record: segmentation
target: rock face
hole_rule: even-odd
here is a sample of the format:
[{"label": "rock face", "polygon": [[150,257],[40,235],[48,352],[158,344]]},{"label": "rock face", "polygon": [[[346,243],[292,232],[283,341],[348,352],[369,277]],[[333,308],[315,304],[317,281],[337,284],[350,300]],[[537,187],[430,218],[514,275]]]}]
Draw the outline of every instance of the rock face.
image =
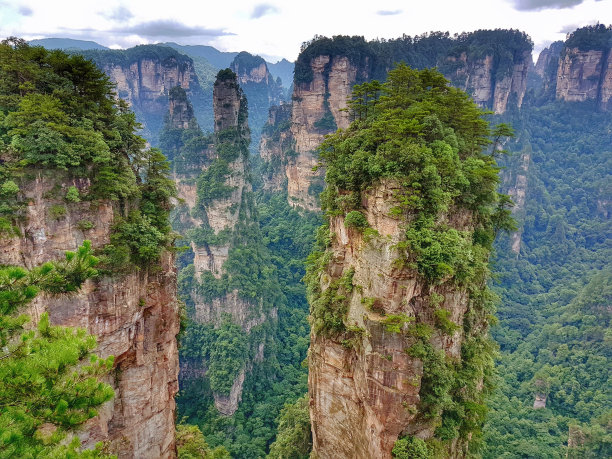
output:
[{"label": "rock face", "polygon": [[274,191],[281,191],[285,189],[287,180],[285,171],[289,158],[295,157],[294,141],[290,130],[292,110],[292,104],[285,104],[270,107],[268,120],[262,132],[259,149],[260,153],[262,159],[267,165],[262,175],[264,189]]},{"label": "rock face", "polygon": [[[73,297],[38,297],[32,304],[31,311],[34,322],[47,310],[53,324],[83,327],[98,337],[97,353],[103,357],[115,355],[115,369],[106,380],[115,390],[115,398],[100,408],[98,416],[87,423],[80,434],[84,447],[93,447],[98,441],[109,441],[109,449],[120,458],[154,457],[165,458],[175,457],[174,437],[175,395],[178,389],[178,354],[176,336],[179,330],[178,304],[176,300],[176,276],[173,256],[167,253],[162,256],[158,270],[132,272],[128,274],[87,281],[80,293]],[[92,248],[100,248],[108,243],[115,213],[120,211],[111,201],[65,203],[60,196],[64,196],[69,186],[75,186],[84,194],[89,187],[89,181],[66,178],[58,180],[57,175],[37,170],[21,186],[28,202],[25,220],[20,227],[22,236],[0,241],[0,263],[31,267],[48,260],[62,258],[65,251],[76,249],[85,239],[92,240]],[[66,212],[61,216],[53,211],[59,206],[65,206]]]},{"label": "rock face", "polygon": [[[295,79],[292,101],[293,106],[290,126],[286,126],[282,135],[277,135],[275,142],[267,138],[260,145],[260,155],[265,159],[281,157],[280,166],[287,179],[287,187],[290,204],[310,210],[318,209],[317,197],[323,188],[322,184],[323,170],[312,171],[318,162],[316,152],[325,135],[349,126],[349,115],[345,110],[354,85],[375,78],[384,80],[386,73],[396,62],[404,60],[416,67],[423,64],[423,60],[431,56],[422,56],[421,61],[412,55],[399,54],[386,64],[387,56],[382,56],[385,45],[381,43],[379,48],[365,52],[351,50],[355,53],[360,52],[370,54],[358,60],[347,57],[350,51],[309,53],[309,48],[304,49],[301,56],[312,56],[307,59],[300,57],[297,62],[303,61],[296,71],[309,73],[308,78]],[[500,64],[501,58],[492,50],[480,58],[467,52],[449,53],[454,43],[452,39],[447,38],[434,45],[436,56],[429,66],[438,65],[439,69],[454,85],[466,91],[481,106],[503,114],[511,104],[521,107],[526,90],[528,72],[532,64],[530,45],[511,48],[511,56],[503,58],[505,67]],[[282,173],[271,180],[278,186]]]},{"label": "rock face", "polygon": [[[312,332],[309,358],[309,390],[314,452],[318,458],[371,458],[390,459],[393,446],[400,435],[409,435],[426,440],[434,437],[435,421],[420,416],[420,392],[424,377],[422,360],[410,356],[408,350],[417,338],[407,330],[416,324],[426,324],[435,329],[434,298],[439,302],[437,307],[448,311],[448,320],[460,325],[470,308],[468,292],[444,284],[436,286],[429,285],[408,268],[397,267],[397,244],[404,238],[405,226],[391,214],[399,186],[387,179],[366,192],[362,202],[363,212],[371,228],[379,234],[369,241],[359,231],[346,228],[343,216],[332,217],[330,221],[331,247],[327,249],[331,258],[320,277],[322,292],[348,280],[352,287],[340,293],[348,305],[345,323],[348,329],[338,337]],[[461,327],[449,334],[435,332],[430,341],[435,349],[443,352],[449,361],[460,360],[462,344],[466,338]],[[459,230],[470,230],[472,224],[470,214],[458,212],[447,220],[448,225]],[[463,457],[466,445],[461,440],[455,440],[442,457]],[[402,317],[395,331],[391,326],[389,317]]]},{"label": "rock face", "polygon": [[191,59],[168,47],[155,45],[142,45],[123,51],[119,50],[89,51],[82,54],[92,59],[109,77],[116,86],[118,96],[127,101],[139,120],[144,126],[146,138],[156,144],[158,135],[163,125],[164,116],[168,110],[168,96],[171,89],[178,86],[186,90],[190,98],[199,100],[202,96],[199,82],[194,69],[194,65]]},{"label": "rock face", "polygon": [[450,79],[453,84],[470,94],[476,103],[484,108],[491,108],[495,113],[500,114],[505,112],[511,97],[515,99],[515,104],[520,108],[526,91],[527,81],[527,75],[531,62],[531,51],[525,51],[514,57],[510,66],[505,72],[501,72],[495,62],[494,54],[488,54],[482,58],[469,58],[465,51],[458,58],[449,56],[448,60],[453,63],[456,68],[453,72],[444,71],[446,77]]},{"label": "rock face", "polygon": [[547,99],[554,99],[555,97],[557,80],[557,71],[559,63],[559,58],[564,46],[564,42],[558,41],[553,43],[548,47],[541,51],[536,64],[534,68],[534,72],[541,77],[542,83],[542,91],[545,95]]},{"label": "rock face", "polygon": [[[177,213],[175,228],[184,233],[190,231],[191,248],[193,252],[193,273],[190,282],[192,287],[188,292],[188,309],[192,307],[191,318],[197,323],[218,329],[229,321],[240,328],[240,332],[248,337],[251,358],[245,358],[237,372],[232,373],[230,385],[224,390],[219,390],[211,383],[215,406],[222,415],[232,415],[237,409],[242,396],[243,383],[254,363],[263,359],[263,342],[266,336],[250,340],[253,329],[276,320],[276,308],[267,306],[261,297],[246,296],[239,288],[226,287],[232,284],[232,273],[228,273],[227,264],[234,248],[251,245],[246,239],[252,231],[257,231],[258,225],[254,215],[250,166],[248,152],[249,133],[246,99],[238,84],[236,76],[231,70],[227,69],[220,72],[215,83],[213,96],[215,128],[214,141],[199,153],[200,159],[194,159],[198,167],[185,167],[175,174],[179,195],[185,202],[184,208]],[[186,381],[206,377],[212,364],[207,358],[198,359],[191,358],[182,363],[182,374]],[[208,296],[202,292],[217,281],[223,293]],[[168,124],[173,125],[171,118]]]},{"label": "rock face", "polygon": [[[344,56],[329,56],[323,55],[312,58],[311,65],[313,76],[312,81],[307,83],[297,83],[294,87],[292,121],[290,129],[295,146],[296,156],[287,161],[286,173],[288,180],[288,192],[290,203],[313,211],[318,208],[317,196],[322,190],[322,179],[322,171],[312,171],[318,162],[315,151],[324,139],[325,134],[333,132],[338,128],[347,128],[349,123],[348,112],[342,110],[347,107],[347,101],[351,94],[352,86],[356,83],[359,70]],[[361,79],[367,79],[367,73]]]},{"label": "rock face", "polygon": [[573,102],[580,102],[588,100],[595,100],[601,109],[608,110],[612,109],[612,58],[609,47],[603,50],[582,50],[578,48],[569,48],[565,47],[559,62],[556,85],[556,95],[557,99]]},{"label": "rock face", "polygon": [[263,127],[267,120],[268,111],[271,106],[281,104],[283,89],[280,81],[276,81],[269,71],[266,61],[259,56],[254,56],[246,52],[241,52],[235,57],[230,66],[231,70],[235,72],[239,85],[245,94],[248,101],[249,125],[251,126],[252,142],[252,152],[255,152],[260,142],[260,134]]}]

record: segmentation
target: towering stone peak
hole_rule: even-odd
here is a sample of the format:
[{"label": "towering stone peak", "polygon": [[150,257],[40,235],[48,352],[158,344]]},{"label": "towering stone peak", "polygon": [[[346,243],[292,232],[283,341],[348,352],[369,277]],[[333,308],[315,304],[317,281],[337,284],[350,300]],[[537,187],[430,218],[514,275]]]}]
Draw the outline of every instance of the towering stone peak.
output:
[{"label": "towering stone peak", "polygon": [[190,317],[197,325],[189,327],[186,332],[187,336],[206,334],[205,341],[211,343],[211,349],[192,350],[181,360],[181,370],[186,384],[210,384],[216,409],[223,415],[232,415],[237,409],[242,396],[244,382],[254,365],[261,361],[266,351],[267,330],[273,329],[279,295],[277,279],[273,279],[254,210],[249,153],[249,130],[246,98],[233,71],[226,69],[219,72],[214,85],[214,105],[215,133],[210,144],[202,137],[195,137],[177,153],[182,157],[189,157],[185,151],[193,145],[200,145],[205,148],[195,155],[205,159],[198,162],[199,170],[193,167],[183,168],[175,174],[179,195],[186,203],[175,215],[175,228],[185,234],[190,243],[193,254],[192,265],[182,273],[184,280],[182,294],[186,301]]},{"label": "towering stone peak", "polygon": [[189,127],[189,123],[194,119],[193,107],[189,101],[186,91],[179,86],[172,88],[169,92],[168,117],[167,123],[169,123],[169,128],[174,129],[186,129]]},{"label": "towering stone peak", "polygon": [[580,101],[593,100],[603,110],[612,110],[612,26],[606,26],[599,24],[579,29],[572,33],[566,41],[559,60],[556,82],[556,98],[562,100],[573,102]]},{"label": "towering stone peak", "polygon": [[269,71],[265,60],[259,56],[252,55],[247,52],[240,52],[234,59],[231,64],[230,68],[236,74],[238,83],[244,92],[249,102],[248,106],[249,120],[253,137],[251,152],[255,153],[260,141],[260,137],[263,127],[266,122],[269,108],[274,105],[280,104],[283,93],[283,89],[280,80],[276,81]]},{"label": "towering stone peak", "polygon": [[287,178],[285,174],[285,169],[289,157],[295,156],[294,143],[290,130],[292,111],[292,104],[282,104],[282,105],[270,107],[268,120],[263,129],[259,149],[262,160],[268,165],[262,172],[263,186],[265,190],[279,191],[283,191]]},{"label": "towering stone peak", "polygon": [[[112,86],[104,74],[86,59],[57,52],[34,51],[16,40],[2,43],[0,57],[31,70],[22,74],[3,71],[3,95],[13,101],[3,107],[8,117],[0,148],[4,183],[12,185],[10,194],[4,193],[0,199],[3,225],[0,240],[0,264],[33,267],[49,260],[66,259],[65,252],[74,251],[88,239],[99,258],[98,272],[74,296],[40,295],[29,305],[33,326],[46,311],[52,324],[81,327],[96,336],[98,353],[103,357],[114,356],[114,366],[104,378],[114,390],[114,398],[99,408],[96,414],[77,431],[85,447],[92,448],[98,441],[106,442],[106,449],[121,458],[148,457],[175,458],[174,438],[175,396],[177,391],[178,355],[176,336],[179,331],[179,320],[174,257],[168,250],[171,243],[168,215],[174,188],[166,173],[165,159],[158,151],[145,149],[145,140],[135,134],[138,125],[124,103],[115,103]],[[23,117],[22,105],[30,96],[37,105],[42,101],[53,108],[55,123],[45,123],[45,113],[31,109],[24,129],[18,130],[9,120]],[[65,379],[44,376],[48,384],[74,386],[74,403],[79,412],[79,382],[70,369]],[[67,417],[79,424],[81,414],[72,415],[67,403]],[[26,95],[18,86],[28,82],[30,89]],[[43,147],[37,139],[48,136]]]},{"label": "towering stone peak", "polygon": [[[372,101],[355,101],[350,110],[354,116],[369,108],[370,116],[329,137],[320,158],[327,170],[323,203],[328,223],[320,229],[318,246],[310,258],[306,277],[310,302],[311,344],[309,355],[309,390],[314,456],[319,458],[466,457],[472,435],[480,427],[487,376],[493,367],[487,334],[487,259],[495,233],[491,214],[497,206],[496,183],[485,185],[493,195],[486,198],[481,189],[469,191],[460,184],[467,174],[495,173],[496,167],[488,153],[459,146],[469,134],[460,125],[481,119],[478,109],[458,91],[444,92],[445,82],[428,71],[419,72],[400,65],[377,90],[384,95],[373,109]],[[389,130],[381,137],[381,121],[395,127],[409,120],[420,126],[415,132]],[[436,152],[447,151],[450,167],[437,169],[432,180]],[[476,158],[481,165],[478,172],[468,170]],[[476,135],[484,141],[489,131],[485,128]],[[432,196],[446,195],[445,205]],[[410,106],[412,115],[401,114]],[[447,139],[445,132],[457,133]]]},{"label": "towering stone peak", "polygon": [[202,92],[192,59],[167,46],[155,45],[141,45],[125,50],[90,50],[82,52],[84,56],[94,61],[98,67],[108,75],[112,82],[116,84],[117,95],[128,102],[131,108],[136,114],[138,119],[144,126],[144,134],[151,143],[157,144],[159,134],[163,126],[164,116],[168,110],[168,97],[171,89],[177,86],[182,87],[192,99],[202,99]]},{"label": "towering stone peak", "polygon": [[250,82],[269,84],[273,79],[268,70],[267,64],[265,60],[259,56],[255,56],[247,52],[243,51],[238,54],[231,63],[230,68],[236,73],[239,84],[243,85]]},{"label": "towering stone peak", "polygon": [[558,65],[558,60],[564,45],[564,41],[556,41],[541,51],[538,57],[538,59],[535,65],[535,71],[539,76],[544,77],[551,73],[551,69],[554,73],[555,78]]},{"label": "towering stone peak", "polygon": [[214,128],[216,133],[235,128],[241,127],[248,129],[247,119],[248,113],[247,100],[237,81],[236,74],[229,69],[219,71],[214,85],[213,96],[214,119],[215,121]]}]

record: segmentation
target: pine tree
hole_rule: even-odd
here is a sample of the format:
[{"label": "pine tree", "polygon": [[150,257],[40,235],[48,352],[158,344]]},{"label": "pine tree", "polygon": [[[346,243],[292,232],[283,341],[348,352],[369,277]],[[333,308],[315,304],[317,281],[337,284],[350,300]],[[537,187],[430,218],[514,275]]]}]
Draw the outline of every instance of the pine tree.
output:
[{"label": "pine tree", "polygon": [[29,316],[18,313],[41,292],[50,295],[74,294],[87,279],[97,275],[95,267],[99,260],[93,256],[90,242],[86,240],[76,252],[66,252],[64,260],[46,263],[30,270],[12,266],[0,268],[0,457],[103,457],[101,444],[93,451],[80,451],[78,437],[70,438],[74,429],[97,414],[95,408],[112,398],[114,390],[97,379],[112,368],[113,358],[102,359],[90,354],[96,345],[96,339],[84,330],[50,325],[48,313],[44,313],[36,327],[28,327]]}]

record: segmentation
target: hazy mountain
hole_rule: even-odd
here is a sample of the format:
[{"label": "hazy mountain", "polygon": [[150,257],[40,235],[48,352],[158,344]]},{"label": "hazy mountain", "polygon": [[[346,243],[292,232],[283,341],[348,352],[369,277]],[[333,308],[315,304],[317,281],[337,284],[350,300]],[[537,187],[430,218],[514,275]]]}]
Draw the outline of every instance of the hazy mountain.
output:
[{"label": "hazy mountain", "polygon": [[59,49],[71,51],[78,50],[104,50],[109,48],[93,41],[72,39],[68,38],[45,38],[43,39],[37,39],[29,41],[29,44],[33,46],[42,46],[48,49]]}]

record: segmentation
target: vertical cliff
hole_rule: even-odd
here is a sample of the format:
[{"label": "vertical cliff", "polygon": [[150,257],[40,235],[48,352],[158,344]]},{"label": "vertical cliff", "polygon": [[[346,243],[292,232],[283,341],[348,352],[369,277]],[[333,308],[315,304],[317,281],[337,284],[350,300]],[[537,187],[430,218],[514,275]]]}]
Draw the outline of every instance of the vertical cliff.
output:
[{"label": "vertical cliff", "polygon": [[547,100],[555,99],[557,79],[557,71],[559,63],[559,58],[564,46],[564,42],[558,41],[553,43],[548,47],[542,50],[539,55],[534,70],[537,75],[541,77],[542,85],[542,91]]},{"label": "vertical cliff", "polygon": [[[181,150],[183,165],[175,164],[175,174],[180,198],[184,198],[185,206],[175,215],[175,228],[185,234],[190,243],[193,256],[190,264],[181,272],[182,290],[193,325],[187,328],[181,369],[185,384],[205,384],[210,387],[216,408],[222,415],[233,415],[241,399],[245,379],[255,363],[260,362],[267,351],[265,343],[275,322],[277,302],[281,294],[259,231],[252,190],[249,151],[250,134],[247,119],[247,101],[238,84],[236,74],[227,68],[218,74],[213,93],[215,129],[210,145],[203,137],[195,137],[189,142]],[[191,339],[202,339],[209,344],[203,347],[189,345]],[[198,167],[188,165],[189,154]],[[171,127],[174,123],[170,117],[167,125]],[[199,144],[201,149],[193,150]]]},{"label": "vertical cliff", "polygon": [[159,134],[163,125],[164,116],[168,110],[168,99],[169,91],[174,87],[179,86],[186,90],[191,99],[197,102],[197,106],[204,102],[202,92],[192,59],[166,46],[154,45],[143,45],[125,50],[93,50],[84,52],[85,57],[93,60],[101,70],[105,72],[116,86],[116,90],[119,97],[127,101],[144,127],[144,134],[151,143],[157,144]]},{"label": "vertical cliff", "polygon": [[[176,336],[179,330],[178,305],[176,299],[176,275],[173,256],[167,253],[162,256],[157,269],[147,269],[114,276],[103,277],[88,282],[76,297],[40,297],[35,300],[30,311],[35,321],[47,310],[53,324],[83,327],[98,338],[97,352],[101,357],[115,356],[115,368],[106,381],[115,389],[115,398],[99,409],[99,415],[87,423],[80,435],[84,447],[91,448],[99,441],[110,441],[109,449],[121,458],[150,457],[174,457],[174,423],[175,409],[174,396],[178,389],[178,354]],[[74,185],[82,196],[89,192],[90,181],[71,178],[67,175],[32,169],[28,178],[19,183],[26,206],[24,220],[18,226],[21,236],[2,240],[0,244],[0,263],[31,267],[51,259],[61,259],[65,251],[74,250],[86,239],[91,240],[93,248],[99,251],[110,242],[111,230],[116,221],[117,205],[107,200],[66,204],[62,197]],[[61,216],[58,209],[65,209]]]},{"label": "vertical cliff", "polygon": [[290,126],[291,126],[292,104],[282,104],[282,105],[270,107],[269,111],[268,122],[263,126],[259,149],[260,155],[264,166],[261,170],[263,182],[263,189],[272,191],[284,191],[287,179],[285,169],[290,158],[295,157],[295,143],[291,134]]},{"label": "vertical cliff", "polygon": [[[322,170],[312,170],[318,163],[316,151],[325,135],[348,126],[349,119],[346,107],[354,84],[374,79],[382,80],[395,63],[403,61],[416,68],[437,67],[453,85],[466,91],[478,105],[498,113],[504,113],[509,105],[521,107],[526,90],[528,71],[531,65],[531,42],[525,34],[515,31],[496,30],[491,32],[485,30],[453,37],[442,33],[434,33],[420,37],[406,37],[386,42],[367,42],[361,37],[335,37],[331,39],[320,37],[307,44],[296,61],[291,123],[287,133],[282,137],[284,144],[290,137],[294,144],[289,155],[285,154],[282,168],[286,176],[290,203],[311,210],[318,209],[317,198],[322,189]],[[261,145],[262,158],[273,157],[282,148],[266,139]]]},{"label": "vertical cliff", "polygon": [[[309,362],[309,388],[314,454],[319,458],[392,457],[392,453],[416,457],[465,457],[483,422],[483,399],[488,387],[487,379],[492,366],[490,340],[487,335],[487,317],[491,299],[486,287],[487,262],[495,229],[505,218],[498,214],[494,160],[486,153],[461,146],[466,138],[483,140],[489,131],[472,102],[458,90],[449,89],[441,75],[429,70],[418,72],[402,66],[390,72],[388,82],[381,90],[385,100],[361,102],[359,109],[369,109],[369,115],[329,139],[320,156],[326,167],[326,189],[321,198],[329,221],[319,232],[319,248],[311,257],[307,275],[312,329]],[[491,182],[476,186],[475,177],[492,173]],[[399,128],[381,135],[381,122]],[[414,131],[406,127],[409,118],[421,127]],[[451,105],[468,118],[450,114]]]},{"label": "vertical cliff", "polygon": [[271,106],[281,104],[283,89],[280,80],[275,80],[269,71],[266,61],[259,56],[256,56],[244,51],[236,55],[230,66],[231,70],[236,73],[238,82],[248,101],[248,106],[249,124],[251,128],[252,142],[252,151],[255,152],[260,142],[260,138],[262,129],[267,120],[268,115],[268,111]]},{"label": "vertical cliff", "polygon": [[[165,159],[158,151],[145,149],[145,140],[135,134],[137,127],[133,115],[124,104],[115,100],[110,82],[93,64],[79,56],[31,48],[17,41],[0,43],[0,73],[4,106],[3,126],[0,130],[0,179],[3,184],[0,199],[0,263],[30,267],[64,257],[64,252],[74,250],[87,239],[100,258],[99,273],[75,296],[40,296],[31,303],[30,311],[34,323],[47,311],[52,324],[82,327],[97,337],[97,352],[104,357],[115,355],[115,366],[106,379],[116,392],[114,398],[100,408],[97,416],[87,422],[79,434],[85,447],[92,447],[99,441],[107,442],[109,450],[122,458],[145,457],[174,457],[174,396],[178,388],[178,355],[176,339],[179,323],[174,256],[167,250],[171,243],[168,214],[174,187],[168,178]],[[9,62],[21,70],[18,76],[5,65]],[[25,82],[30,88],[26,95],[17,88]]]},{"label": "vertical cliff", "polygon": [[[500,65],[498,56],[492,52],[483,56],[468,56],[467,52],[462,52],[458,57],[450,56],[447,63],[442,63],[441,70],[453,85],[460,88],[470,94],[476,103],[482,107],[491,109],[497,114],[504,113],[507,109],[509,101],[513,98],[515,106],[521,107],[527,84],[527,74],[531,64],[531,49],[519,51],[513,56],[511,61]],[[444,68],[450,65],[455,68],[451,71]]]},{"label": "vertical cliff", "polygon": [[556,82],[556,98],[564,101],[579,102],[590,100],[594,101],[598,107],[604,110],[609,110],[612,105],[612,26],[608,27],[601,25],[586,27],[575,31],[567,39],[559,60]]}]

